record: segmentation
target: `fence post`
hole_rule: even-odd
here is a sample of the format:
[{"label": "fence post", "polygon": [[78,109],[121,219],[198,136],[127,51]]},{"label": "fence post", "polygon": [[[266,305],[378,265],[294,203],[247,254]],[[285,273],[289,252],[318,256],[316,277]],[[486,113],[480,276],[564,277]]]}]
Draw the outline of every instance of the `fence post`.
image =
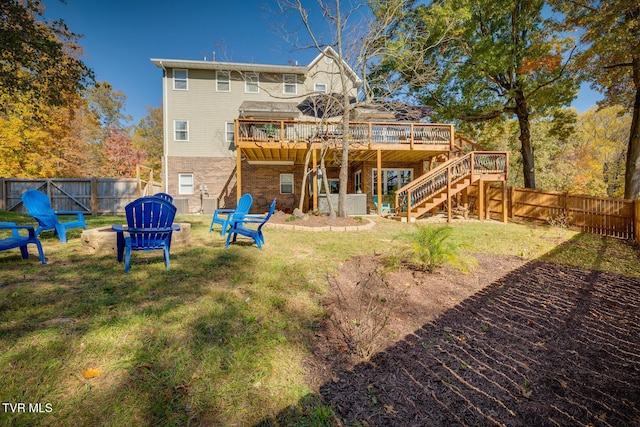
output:
[{"label": "fence post", "polygon": [[98,179],[94,177],[94,178],[91,179],[91,187],[90,191],[91,207],[92,214],[95,215],[100,212],[99,211],[99,207],[98,188]]},{"label": "fence post", "polygon": [[0,178],[0,210],[4,211],[4,209],[5,211],[7,206],[6,199],[6,183],[4,178]]},{"label": "fence post", "polygon": [[640,199],[634,199],[634,205],[633,226],[633,231],[636,242],[640,243],[640,234],[638,231],[638,225],[640,221]]}]

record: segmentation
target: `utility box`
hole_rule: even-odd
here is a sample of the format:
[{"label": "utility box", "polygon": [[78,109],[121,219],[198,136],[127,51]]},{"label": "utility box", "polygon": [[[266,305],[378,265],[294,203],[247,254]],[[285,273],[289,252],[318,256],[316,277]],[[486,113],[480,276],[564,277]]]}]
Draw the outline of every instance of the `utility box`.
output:
[{"label": "utility box", "polygon": [[174,206],[177,208],[177,214],[189,214],[189,206],[188,199],[186,198],[174,198],[173,201]]},{"label": "utility box", "polygon": [[211,214],[211,216],[218,207],[218,202],[217,198],[213,197],[206,197],[204,198],[203,199],[203,204],[202,208],[203,210],[203,214]]}]

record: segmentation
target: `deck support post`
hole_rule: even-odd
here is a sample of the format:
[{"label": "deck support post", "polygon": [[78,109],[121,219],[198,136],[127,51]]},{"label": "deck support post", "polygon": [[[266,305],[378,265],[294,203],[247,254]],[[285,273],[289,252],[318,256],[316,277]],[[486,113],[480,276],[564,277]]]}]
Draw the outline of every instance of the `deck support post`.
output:
[{"label": "deck support post", "polygon": [[508,203],[507,199],[508,193],[507,184],[506,180],[502,180],[502,222],[507,224],[508,220]]},{"label": "deck support post", "polygon": [[[381,173],[382,165],[382,158],[381,151],[379,148],[376,152],[377,162],[377,193],[378,197],[377,210],[377,215],[382,217],[382,206],[383,202],[382,191],[382,171]],[[407,212],[408,216],[407,217],[407,221],[409,221],[410,209],[408,209]]]},{"label": "deck support post", "polygon": [[242,149],[238,147],[237,149],[236,156],[236,171],[237,179],[236,204],[239,203],[240,198],[242,194],[242,171],[241,167],[242,157]]},{"label": "deck support post", "polygon": [[312,165],[313,171],[312,178],[312,182],[313,202],[312,200],[313,207],[313,211],[316,212],[318,211],[318,195],[317,164],[317,150],[313,148],[312,153]]},{"label": "deck support post", "polygon": [[449,166],[447,169],[447,221],[449,224],[452,220],[452,203],[451,182],[451,169]]},{"label": "deck support post", "polygon": [[485,211],[484,213],[485,205],[485,189],[484,182],[481,177],[478,183],[478,200],[477,204],[478,212],[478,220],[483,221],[485,218]]}]

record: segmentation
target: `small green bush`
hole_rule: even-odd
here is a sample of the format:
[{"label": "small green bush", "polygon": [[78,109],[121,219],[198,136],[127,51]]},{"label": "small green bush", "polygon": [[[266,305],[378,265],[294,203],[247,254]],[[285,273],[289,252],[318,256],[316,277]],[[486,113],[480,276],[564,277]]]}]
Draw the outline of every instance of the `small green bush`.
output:
[{"label": "small green bush", "polygon": [[415,231],[407,234],[406,236],[411,245],[410,257],[412,262],[418,266],[422,271],[432,272],[438,267],[445,263],[449,263],[469,270],[468,259],[464,259],[460,256],[460,252],[464,245],[456,242],[451,238],[453,229],[447,226],[440,227],[417,225]]}]

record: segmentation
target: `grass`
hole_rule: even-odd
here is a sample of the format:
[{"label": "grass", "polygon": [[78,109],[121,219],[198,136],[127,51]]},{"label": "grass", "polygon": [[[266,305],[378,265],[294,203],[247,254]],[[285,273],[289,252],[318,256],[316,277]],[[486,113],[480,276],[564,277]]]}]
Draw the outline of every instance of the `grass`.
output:
[{"label": "grass", "polygon": [[[413,225],[380,220],[372,230],[346,234],[331,232],[308,233],[266,228],[266,247],[261,251],[244,240],[226,250],[219,233],[208,233],[210,218],[196,215],[179,216],[178,221],[191,223],[191,245],[172,248],[171,269],[166,271],[160,253],[134,253],[129,275],[112,255],[90,255],[81,247],[78,229],[68,232],[69,243],[63,245],[48,231],[41,235],[48,265],[40,265],[32,247],[29,260],[23,261],[18,250],[0,252],[0,369],[2,380],[0,402],[42,404],[42,412],[0,412],[0,425],[103,425],[118,426],[141,425],[336,425],[332,410],[321,403],[306,378],[305,361],[319,321],[325,314],[317,301],[327,289],[326,277],[355,255],[400,253],[408,243],[397,237],[414,229]],[[620,241],[542,225],[503,224],[490,222],[453,223],[451,239],[465,244],[468,251],[537,258],[640,277],[636,247]],[[88,216],[89,229],[123,222],[122,216]],[[33,224],[29,216],[0,212],[0,221]]]}]

